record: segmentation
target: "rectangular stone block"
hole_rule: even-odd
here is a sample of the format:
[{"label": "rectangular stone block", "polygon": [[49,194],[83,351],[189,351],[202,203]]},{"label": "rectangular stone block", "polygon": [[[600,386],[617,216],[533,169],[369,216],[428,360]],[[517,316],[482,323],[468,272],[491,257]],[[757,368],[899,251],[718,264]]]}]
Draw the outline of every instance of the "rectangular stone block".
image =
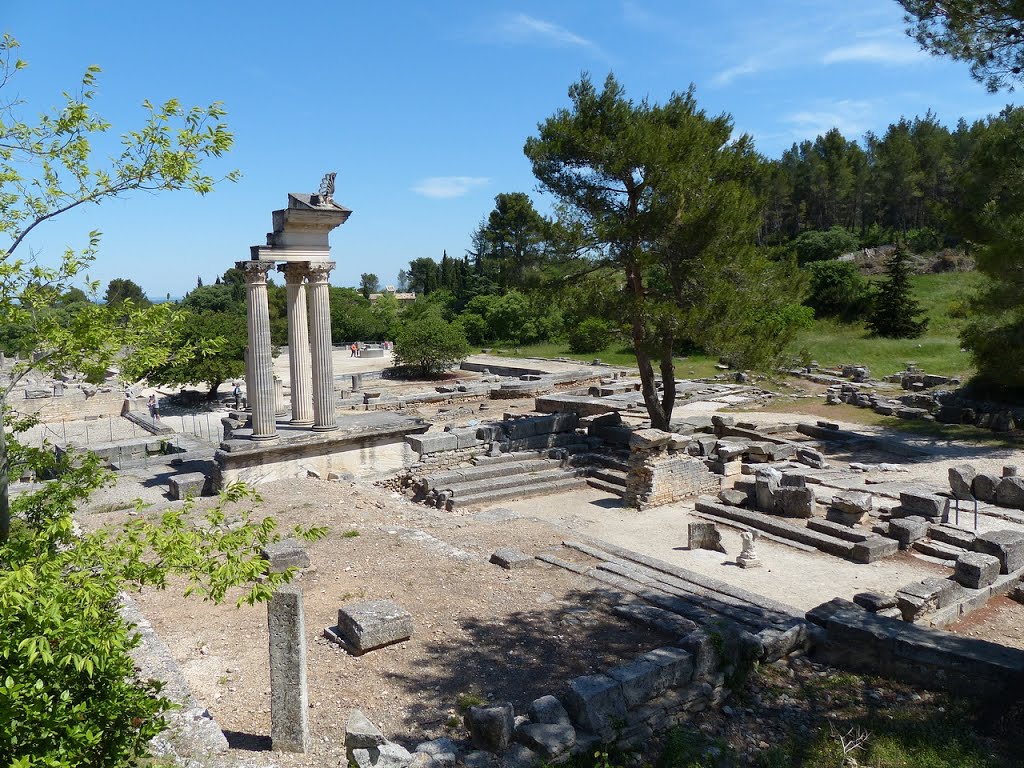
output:
[{"label": "rectangular stone block", "polygon": [[466,429],[454,430],[449,434],[455,434],[457,441],[457,447],[460,449],[471,448],[480,445],[482,441],[477,438],[477,430],[475,427]]},{"label": "rectangular stone block", "polygon": [[875,535],[862,542],[855,543],[852,549],[851,558],[855,563],[869,564],[896,554],[899,548],[898,542],[892,539]]},{"label": "rectangular stone block", "polygon": [[901,519],[891,520],[889,524],[889,537],[895,539],[899,544],[899,548],[903,550],[909,549],[913,542],[928,536],[929,524],[923,517],[914,516]]},{"label": "rectangular stone block", "polygon": [[1008,574],[1024,567],[1024,532],[1012,530],[998,530],[980,533],[973,543],[974,551],[998,557],[1000,563],[1000,573]]},{"label": "rectangular stone block", "polygon": [[261,556],[270,562],[269,573],[281,573],[291,567],[306,568],[311,564],[304,545],[295,539],[289,538],[275,543],[269,544],[261,551]]},{"label": "rectangular stone block", "polygon": [[611,735],[614,731],[617,723],[624,721],[627,707],[621,684],[616,680],[606,675],[599,674],[579,677],[570,681],[564,703],[573,721],[581,728],[602,736]]},{"label": "rectangular stone block", "polygon": [[633,708],[645,703],[665,690],[663,670],[657,665],[645,659],[636,659],[632,661],[618,665],[608,670],[606,674],[620,683],[622,687],[623,695],[629,708]]},{"label": "rectangular stone block", "polygon": [[434,433],[418,435],[406,435],[406,441],[414,451],[421,455],[444,451],[455,450],[458,448],[458,439],[454,434],[450,433]]},{"label": "rectangular stone block", "polygon": [[1001,562],[997,557],[979,552],[966,552],[957,559],[954,572],[954,578],[960,585],[973,589],[978,589],[989,586],[995,582],[1000,572]]},{"label": "rectangular stone block", "polygon": [[303,753],[309,750],[308,705],[306,659],[306,646],[302,592],[300,587],[286,585],[277,590],[268,604],[271,698],[271,737],[273,750]]},{"label": "rectangular stone block", "polygon": [[656,664],[662,671],[662,678],[666,690],[686,685],[692,680],[694,671],[694,660],[692,654],[680,648],[672,646],[663,646],[642,655],[638,658]]},{"label": "rectangular stone block", "polygon": [[947,500],[935,494],[923,492],[908,491],[900,493],[900,503],[914,514],[929,518],[941,518]]},{"label": "rectangular stone block", "polygon": [[170,497],[175,500],[182,500],[191,497],[199,497],[203,495],[208,483],[206,475],[202,473],[185,473],[171,476],[169,480],[169,489]]},{"label": "rectangular stone block", "polygon": [[388,645],[409,639],[412,635],[414,629],[412,615],[402,607],[389,600],[371,600],[349,604],[339,610],[337,633],[339,638],[348,650],[357,655]]}]

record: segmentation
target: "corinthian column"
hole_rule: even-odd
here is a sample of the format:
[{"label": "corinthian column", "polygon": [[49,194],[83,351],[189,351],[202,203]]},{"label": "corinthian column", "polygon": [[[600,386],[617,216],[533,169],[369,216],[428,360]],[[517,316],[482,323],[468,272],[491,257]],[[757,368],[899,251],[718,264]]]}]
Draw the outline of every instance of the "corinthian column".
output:
[{"label": "corinthian column", "polygon": [[309,426],[314,424],[311,395],[311,372],[306,293],[304,282],[308,271],[308,262],[290,262],[278,266],[278,270],[284,273],[286,282],[289,355],[291,390],[291,424],[298,426]]},{"label": "corinthian column", "polygon": [[312,372],[314,431],[330,431],[338,428],[336,419],[334,390],[328,277],[335,264],[334,262],[310,262],[308,268],[310,315],[309,319]]},{"label": "corinthian column", "polygon": [[249,408],[252,414],[252,439],[256,441],[270,441],[278,438],[275,417],[275,401],[271,349],[271,341],[267,289],[267,274],[274,267],[272,262],[242,261],[235,264],[244,274],[247,291],[247,321],[249,352],[247,392]]}]

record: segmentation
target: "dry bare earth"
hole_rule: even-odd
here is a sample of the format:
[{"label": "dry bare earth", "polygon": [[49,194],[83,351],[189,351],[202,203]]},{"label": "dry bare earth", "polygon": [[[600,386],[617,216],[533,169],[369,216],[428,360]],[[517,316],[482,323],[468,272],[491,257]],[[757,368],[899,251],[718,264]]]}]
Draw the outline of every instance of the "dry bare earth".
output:
[{"label": "dry bare earth", "polygon": [[[330,525],[330,536],[309,546],[312,567],[303,574],[309,679],[310,721],[314,744],[311,755],[293,756],[265,752],[270,746],[268,647],[265,607],[239,609],[180,599],[180,589],[140,594],[138,605],[167,643],[196,694],[226,732],[237,757],[262,765],[307,765],[326,757],[344,765],[343,728],[351,707],[363,710],[387,735],[407,744],[451,733],[446,726],[460,693],[473,693],[492,701],[511,700],[520,712],[536,696],[556,692],[572,677],[601,670],[673,639],[629,625],[610,613],[608,597],[592,582],[562,570],[537,566],[507,572],[486,561],[498,546],[511,546],[532,554],[560,543],[560,532],[542,523],[523,520],[490,523],[449,518],[378,489],[309,479],[261,485],[262,513],[275,516],[281,524]],[[321,638],[323,628],[336,623],[338,607],[349,601],[377,598],[393,599],[413,613],[416,631],[412,640],[356,658]],[[91,522],[114,522],[119,513],[93,515]]]}]

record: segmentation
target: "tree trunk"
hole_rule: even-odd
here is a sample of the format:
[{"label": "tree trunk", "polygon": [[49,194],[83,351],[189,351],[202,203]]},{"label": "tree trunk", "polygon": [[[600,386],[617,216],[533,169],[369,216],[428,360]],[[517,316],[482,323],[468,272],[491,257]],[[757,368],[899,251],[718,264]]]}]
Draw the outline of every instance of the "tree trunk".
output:
[{"label": "tree trunk", "polygon": [[633,310],[632,337],[642,384],[641,391],[653,428],[669,431],[669,420],[658,397],[655,376],[652,361],[645,348],[646,336],[641,309],[643,294],[642,278],[637,264],[630,264],[627,268],[627,283],[634,296],[635,304]]},{"label": "tree trunk", "polygon": [[207,401],[215,401],[218,397],[218,392],[219,386],[224,382],[221,380],[217,380],[208,382],[209,388],[207,396]]},{"label": "tree trunk", "polygon": [[666,425],[664,429],[668,430],[674,407],[676,393],[672,345],[662,352],[660,367],[663,389],[661,406]]}]

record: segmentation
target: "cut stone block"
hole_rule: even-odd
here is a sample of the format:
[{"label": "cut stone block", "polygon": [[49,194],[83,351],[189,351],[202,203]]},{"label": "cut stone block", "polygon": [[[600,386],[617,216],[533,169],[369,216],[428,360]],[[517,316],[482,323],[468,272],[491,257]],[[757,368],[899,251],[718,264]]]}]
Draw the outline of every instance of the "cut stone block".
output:
[{"label": "cut stone block", "polygon": [[391,742],[387,742],[377,747],[373,747],[366,749],[353,749],[351,761],[358,768],[407,768],[411,765],[413,757],[404,747]]},{"label": "cut stone block", "polygon": [[796,455],[797,461],[813,468],[826,468],[827,464],[823,455],[818,451],[814,449],[803,447],[796,448]]},{"label": "cut stone block", "polygon": [[493,553],[490,558],[490,562],[506,569],[517,569],[530,566],[534,561],[534,557],[510,548],[500,548]]},{"label": "cut stone block", "polygon": [[878,535],[874,535],[861,542],[855,542],[851,551],[850,559],[857,563],[870,564],[895,554],[899,548],[898,542],[886,537]]},{"label": "cut stone block", "polygon": [[310,561],[304,545],[295,539],[288,538],[268,545],[261,550],[261,557],[270,562],[269,573],[281,573],[292,567],[301,569],[309,567]]},{"label": "cut stone block", "polygon": [[529,716],[532,722],[542,724],[567,725],[571,723],[568,713],[563,705],[555,696],[546,695],[534,700],[529,707]]},{"label": "cut stone block", "polygon": [[849,526],[853,526],[859,524],[867,514],[871,512],[873,505],[873,497],[870,493],[852,490],[836,492],[833,496],[832,504],[826,515],[827,519]]},{"label": "cut stone block", "polygon": [[915,516],[889,521],[889,536],[897,541],[901,550],[909,549],[914,542],[927,536],[929,528],[929,524],[926,518]]},{"label": "cut stone block", "polygon": [[688,523],[688,548],[692,550],[705,549],[725,553],[726,551],[721,542],[721,535],[714,523],[694,523]]},{"label": "cut stone block", "polygon": [[631,709],[645,703],[665,689],[661,668],[648,660],[636,659],[632,661],[618,665],[608,670],[606,674],[620,683],[627,706]]},{"label": "cut stone block", "polygon": [[973,589],[978,589],[989,586],[994,583],[999,575],[1001,567],[1000,560],[996,557],[978,552],[968,552],[963,554],[957,559],[954,574],[955,580],[963,586]]},{"label": "cut stone block", "polygon": [[1000,560],[1000,573],[1007,574],[1024,567],[1024,532],[1012,530],[998,530],[985,532],[978,535],[974,541],[973,546],[974,551],[994,556]]},{"label": "cut stone block", "polygon": [[900,501],[902,506],[916,515],[928,518],[941,518],[946,503],[945,499],[937,495],[924,492],[911,492],[900,492]]},{"label": "cut stone block", "polygon": [[775,512],[775,493],[781,485],[782,473],[771,467],[758,468],[755,477],[755,496],[757,509],[768,514]]},{"label": "cut stone block", "polygon": [[967,464],[963,464],[948,468],[948,477],[952,492],[955,498],[963,500],[972,500],[974,497],[972,491],[972,484],[978,473],[974,466]]},{"label": "cut stone block", "polygon": [[719,492],[719,497],[723,502],[732,506],[745,506],[749,499],[748,494],[735,488],[727,488]]},{"label": "cut stone block", "polygon": [[353,603],[340,609],[336,634],[338,641],[354,654],[359,655],[384,646],[409,639],[413,633],[413,619],[410,613],[392,601],[386,600],[372,600]]},{"label": "cut stone block", "polygon": [[1018,509],[1024,509],[1024,477],[1012,476],[1004,476],[999,482],[996,487],[995,496],[996,503],[1001,506]]},{"label": "cut stone block", "polygon": [[895,597],[874,592],[864,592],[853,595],[853,602],[871,612],[876,613],[882,610],[896,607],[897,601]]},{"label": "cut stone block", "polygon": [[465,723],[470,732],[473,744],[476,748],[497,754],[507,749],[512,742],[514,727],[514,710],[512,704],[505,703],[497,705],[470,707],[464,716]]},{"label": "cut stone block", "polygon": [[816,508],[813,489],[796,487],[779,487],[774,494],[777,510],[781,514],[788,517],[803,518],[809,518],[814,516]]},{"label": "cut stone block", "polygon": [[569,681],[565,704],[572,719],[579,727],[603,737],[613,733],[617,724],[623,720],[626,714],[627,707],[621,684],[616,680],[606,675],[599,674],[579,677]]},{"label": "cut stone block", "polygon": [[172,500],[183,500],[190,497],[199,497],[203,495],[208,482],[205,474],[201,473],[184,473],[172,476],[169,478],[169,494]]},{"label": "cut stone block", "polygon": [[516,739],[527,748],[547,759],[555,758],[569,751],[576,744],[576,731],[570,724],[552,724],[528,723],[519,727],[516,731]]},{"label": "cut stone block", "polygon": [[988,503],[994,503],[996,496],[996,488],[1001,479],[991,474],[978,473],[972,481],[972,488],[973,496],[980,501]]},{"label": "cut stone block", "polygon": [[904,620],[910,622],[916,621],[934,612],[943,606],[943,598],[953,590],[954,583],[946,579],[929,578],[919,582],[914,582],[905,586],[896,592],[897,605]]},{"label": "cut stone block", "polygon": [[377,748],[387,742],[382,732],[358,709],[352,709],[346,725],[345,740],[346,752],[350,761],[354,759],[353,752],[356,748],[367,750]]}]

